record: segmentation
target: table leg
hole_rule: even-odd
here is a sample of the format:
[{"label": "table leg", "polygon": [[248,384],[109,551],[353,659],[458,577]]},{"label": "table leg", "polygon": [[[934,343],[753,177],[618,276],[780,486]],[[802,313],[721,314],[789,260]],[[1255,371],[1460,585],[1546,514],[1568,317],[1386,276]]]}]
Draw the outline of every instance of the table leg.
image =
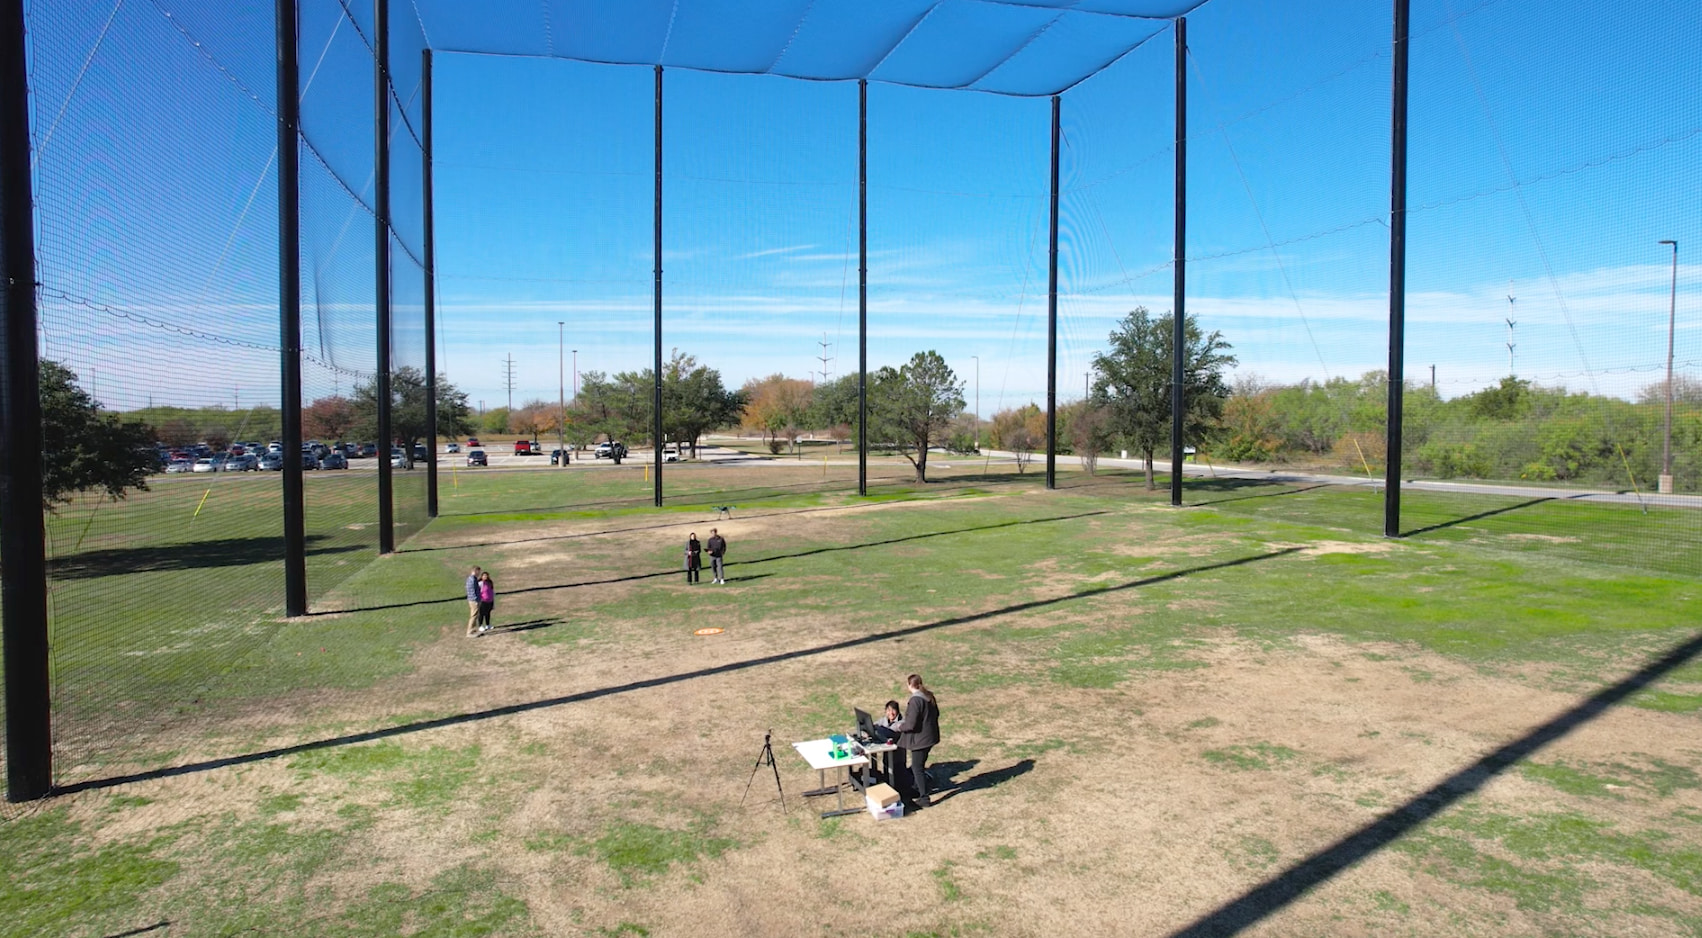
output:
[{"label": "table leg", "polygon": [[[835,810],[821,812],[821,817],[825,818],[862,813],[863,808],[853,808],[847,809],[844,804],[843,789],[843,785],[837,788],[838,796],[837,802],[839,807]],[[846,771],[849,772],[849,766]]]},{"label": "table leg", "polygon": [[818,770],[818,788],[813,790],[803,792],[803,796],[808,797],[814,797],[833,793],[839,790],[837,785],[830,788],[825,785],[825,770]]}]

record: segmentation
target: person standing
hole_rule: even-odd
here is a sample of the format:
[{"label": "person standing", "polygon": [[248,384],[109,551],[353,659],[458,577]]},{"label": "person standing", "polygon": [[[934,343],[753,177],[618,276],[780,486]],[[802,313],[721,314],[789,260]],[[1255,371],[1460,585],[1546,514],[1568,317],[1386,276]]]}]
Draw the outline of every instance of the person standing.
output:
[{"label": "person standing", "polygon": [[466,597],[469,605],[469,615],[466,633],[468,637],[473,637],[479,624],[481,608],[480,599],[480,579],[483,571],[477,566],[473,566],[465,582]]},{"label": "person standing", "polygon": [[694,531],[689,534],[685,552],[685,564],[687,584],[700,582],[701,550],[701,544]]},{"label": "person standing", "polygon": [[706,546],[711,559],[713,583],[725,585],[723,560],[727,547],[727,541],[719,534],[717,529],[712,529]]},{"label": "person standing", "polygon": [[931,750],[940,741],[939,714],[936,696],[924,685],[920,675],[912,673],[905,680],[911,696],[907,700],[903,718],[895,729],[898,733],[897,746],[907,753],[911,777],[910,796],[913,803],[913,810],[928,807],[930,803],[925,766]]},{"label": "person standing", "polygon": [[479,583],[479,620],[478,633],[483,633],[491,630],[491,618],[494,605],[494,583],[489,573],[485,572],[481,576]]}]

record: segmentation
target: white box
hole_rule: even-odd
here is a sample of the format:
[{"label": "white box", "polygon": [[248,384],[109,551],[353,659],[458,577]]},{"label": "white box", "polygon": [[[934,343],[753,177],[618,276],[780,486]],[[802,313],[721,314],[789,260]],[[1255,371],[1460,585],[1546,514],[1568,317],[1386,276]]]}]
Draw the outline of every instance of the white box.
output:
[{"label": "white box", "polygon": [[877,820],[889,820],[903,817],[904,811],[903,801],[896,801],[883,808],[874,797],[865,797],[868,812]]}]

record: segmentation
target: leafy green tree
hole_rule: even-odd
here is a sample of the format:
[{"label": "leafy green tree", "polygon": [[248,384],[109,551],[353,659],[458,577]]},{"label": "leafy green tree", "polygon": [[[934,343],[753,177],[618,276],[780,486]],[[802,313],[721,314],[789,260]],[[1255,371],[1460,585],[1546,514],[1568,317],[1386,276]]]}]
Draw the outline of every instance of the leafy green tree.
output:
[{"label": "leafy green tree", "polygon": [[121,500],[129,489],[147,490],[146,477],[159,467],[154,430],[145,423],[121,420],[113,415],[101,415],[98,403],[76,384],[76,374],[58,362],[44,359],[40,363],[39,392],[42,411],[43,451],[42,509],[52,512],[57,505],[69,502],[78,491],[101,490],[110,500]]},{"label": "leafy green tree", "polygon": [[[623,441],[647,436],[651,404],[649,382],[636,372],[622,372],[611,377],[601,371],[581,373],[579,396],[570,408],[573,425],[591,433],[594,443],[599,436],[611,441]],[[620,462],[617,449],[615,463]]]},{"label": "leafy green tree", "polygon": [[[1144,459],[1148,489],[1156,488],[1153,459],[1156,450],[1170,441],[1172,385],[1173,314],[1153,318],[1143,306],[1129,313],[1109,335],[1109,351],[1094,355],[1093,401],[1108,409],[1111,425]],[[1201,441],[1220,416],[1229,391],[1222,373],[1236,362],[1220,332],[1202,335],[1193,316],[1184,319],[1184,440]]]},{"label": "leafy green tree", "polygon": [[[404,365],[391,373],[391,440],[378,440],[378,395],[376,378],[355,386],[352,401],[356,417],[351,427],[355,434],[364,438],[377,440],[383,459],[386,446],[402,443],[407,464],[411,467],[414,445],[425,441],[428,430],[426,410],[428,385],[424,373],[419,369]],[[458,415],[466,412],[466,396],[442,375],[438,375],[436,385],[439,414],[439,433],[444,432],[445,415]]]},{"label": "leafy green tree", "polygon": [[[696,458],[700,439],[706,431],[736,423],[746,401],[742,392],[725,388],[719,371],[700,364],[695,357],[675,350],[664,367],[662,392],[664,433],[669,439],[690,443],[692,458]],[[647,370],[640,375],[645,382],[651,381],[651,373]]]},{"label": "leafy green tree", "polygon": [[990,441],[995,449],[1007,450],[1013,453],[1020,474],[1024,472],[1026,465],[1032,461],[1034,451],[1045,444],[1045,414],[1032,402],[1027,405],[998,412],[992,418],[990,430]]},{"label": "leafy green tree", "polygon": [[915,469],[917,483],[925,483],[928,448],[934,440],[941,437],[965,407],[964,385],[936,351],[919,352],[902,368],[883,367],[870,377],[869,401],[871,437],[895,445]]},{"label": "leafy green tree", "polygon": [[512,412],[511,408],[505,406],[490,409],[482,414],[476,423],[478,431],[487,434],[505,434],[510,432],[510,419]]}]

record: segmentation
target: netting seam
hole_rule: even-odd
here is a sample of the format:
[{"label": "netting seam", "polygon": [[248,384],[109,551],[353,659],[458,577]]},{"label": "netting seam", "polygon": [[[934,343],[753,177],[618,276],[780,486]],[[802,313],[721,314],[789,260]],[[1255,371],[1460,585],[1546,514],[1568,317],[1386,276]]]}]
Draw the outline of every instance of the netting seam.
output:
[{"label": "netting seam", "polygon": [[[303,146],[360,208],[376,219],[376,211],[360,196],[353,189],[304,135],[297,135]],[[402,254],[423,270],[425,266],[422,260],[411,251],[405,240],[400,237],[393,225],[386,225],[387,229]]]},{"label": "netting seam", "polygon": [[159,0],[150,0],[153,6],[173,27],[182,37],[194,47],[198,54],[222,74],[266,113],[275,117],[275,108],[267,104],[265,100],[240,80],[237,75],[223,64],[198,40],[175,17],[172,13],[161,6]]},{"label": "netting seam", "polygon": [[799,19],[786,42],[764,70],[764,74],[771,74],[785,56],[795,42],[803,26],[815,8],[818,0],[811,0]]},{"label": "netting seam", "polygon": [[554,54],[553,33],[551,27],[550,13],[548,0],[539,0],[546,43],[546,54],[553,58]]},{"label": "netting seam", "polygon": [[[33,172],[38,165],[42,154],[52,139],[59,125],[82,83],[97,53],[108,33],[124,0],[117,0],[102,29],[84,60],[54,119],[35,147],[32,156],[31,168]],[[39,55],[32,58],[32,63],[41,63]]]},{"label": "netting seam", "polygon": [[1062,19],[1064,13],[1060,10],[1052,19],[1037,29],[1015,49],[1003,58],[986,69],[972,80],[959,87],[970,88],[984,79],[1019,55],[1048,31]]}]

